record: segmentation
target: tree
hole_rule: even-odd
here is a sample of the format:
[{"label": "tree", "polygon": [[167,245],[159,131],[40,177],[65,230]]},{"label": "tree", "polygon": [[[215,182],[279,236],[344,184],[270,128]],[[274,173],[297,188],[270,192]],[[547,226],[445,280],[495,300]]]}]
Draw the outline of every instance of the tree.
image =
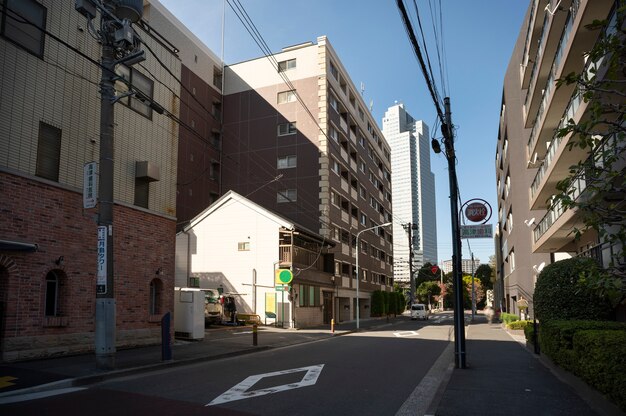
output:
[{"label": "tree", "polygon": [[475,276],[480,282],[484,290],[493,289],[494,271],[490,265],[486,264],[482,264],[475,270]]},{"label": "tree", "polygon": [[422,283],[417,287],[416,292],[417,298],[422,302],[430,306],[434,296],[440,295],[441,289],[438,282],[434,281],[428,281]]},{"label": "tree", "polygon": [[432,273],[432,269],[433,265],[427,261],[419,270],[416,279],[416,286],[418,286],[422,283],[427,281],[431,281],[438,280],[439,276]]},{"label": "tree", "polygon": [[[471,310],[471,303],[472,283],[472,279],[471,275],[464,275],[463,278],[464,287],[465,291],[464,296],[464,307]],[[484,300],[485,296],[485,292],[481,284],[480,280],[474,278],[474,288],[476,303],[477,305]],[[465,296],[467,293],[467,299]]]},{"label": "tree", "polygon": [[626,299],[626,176],[624,171],[626,163],[626,125],[623,120],[626,110],[626,96],[624,74],[626,63],[626,32],[624,28],[624,17],[626,10],[626,0],[619,0],[614,17],[610,20],[595,21],[585,27],[591,30],[604,31],[589,53],[586,62],[590,63],[582,73],[569,73],[557,81],[557,88],[574,85],[574,91],[587,105],[586,116],[576,123],[571,117],[557,132],[557,139],[569,138],[568,147],[570,151],[575,148],[586,151],[586,158],[570,167],[569,175],[557,184],[557,193],[551,201],[550,209],[577,209],[585,226],[572,230],[576,240],[589,230],[594,230],[605,248],[611,247],[612,255],[607,269],[598,271],[585,279],[586,284],[598,293],[610,296],[614,306]]}]

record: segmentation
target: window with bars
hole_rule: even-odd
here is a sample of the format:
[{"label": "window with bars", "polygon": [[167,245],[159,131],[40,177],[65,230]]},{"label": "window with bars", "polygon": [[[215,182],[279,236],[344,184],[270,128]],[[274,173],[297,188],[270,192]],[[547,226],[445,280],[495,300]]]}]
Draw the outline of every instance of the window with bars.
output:
[{"label": "window with bars", "polygon": [[37,152],[36,169],[35,175],[58,183],[59,178],[60,155],[61,147],[61,137],[62,133],[61,129],[55,127],[43,122],[39,122],[39,132]]},{"label": "window with bars", "polygon": [[288,122],[286,123],[282,123],[278,124],[277,128],[277,132],[278,136],[283,136],[296,134],[297,130],[296,129],[296,122]]},{"label": "window with bars", "polygon": [[46,27],[46,23],[47,9],[38,2],[33,0],[5,0],[3,3],[2,12],[0,18],[2,25],[0,29],[3,37],[29,52],[39,57],[43,57],[45,35],[43,31]]}]

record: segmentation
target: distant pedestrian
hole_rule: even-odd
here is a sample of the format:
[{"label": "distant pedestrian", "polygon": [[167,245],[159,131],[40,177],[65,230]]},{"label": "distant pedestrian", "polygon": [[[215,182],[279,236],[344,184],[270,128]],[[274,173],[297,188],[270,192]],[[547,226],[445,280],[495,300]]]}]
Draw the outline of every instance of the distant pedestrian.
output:
[{"label": "distant pedestrian", "polygon": [[492,323],[494,315],[494,311],[492,307],[491,306],[487,306],[484,311],[484,312],[487,317],[489,325],[490,324]]}]

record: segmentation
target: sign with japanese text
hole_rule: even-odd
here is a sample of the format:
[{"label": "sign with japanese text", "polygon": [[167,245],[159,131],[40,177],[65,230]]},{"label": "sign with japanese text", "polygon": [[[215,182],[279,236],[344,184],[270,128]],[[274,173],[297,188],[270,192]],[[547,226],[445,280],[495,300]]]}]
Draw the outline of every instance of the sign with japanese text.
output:
[{"label": "sign with japanese text", "polygon": [[96,178],[97,162],[90,162],[85,164],[84,163],[83,192],[83,209],[95,208],[97,201],[97,185]]},{"label": "sign with japanese text", "polygon": [[98,260],[97,271],[97,275],[96,284],[97,294],[105,294],[107,291],[107,226],[98,226],[97,251]]}]

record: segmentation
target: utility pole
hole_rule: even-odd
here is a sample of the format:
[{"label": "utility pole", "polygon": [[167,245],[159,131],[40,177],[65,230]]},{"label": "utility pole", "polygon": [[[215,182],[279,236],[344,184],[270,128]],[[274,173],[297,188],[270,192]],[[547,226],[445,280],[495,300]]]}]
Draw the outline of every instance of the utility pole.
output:
[{"label": "utility pole", "polygon": [[445,114],[445,125],[441,126],[445,141],[446,156],[448,164],[450,196],[450,203],[452,227],[453,257],[452,255],[453,265],[454,315],[455,345],[455,364],[456,368],[466,368],[465,340],[464,323],[463,294],[461,267],[461,245],[458,202],[458,194],[456,170],[456,157],[454,147],[454,135],[452,125],[449,96],[444,98]]},{"label": "utility pole", "polygon": [[474,320],[476,312],[476,302],[475,285],[474,281],[475,277],[474,259],[474,255],[472,251],[471,255],[472,275],[472,281],[471,279],[472,287],[472,321]]},{"label": "utility pole", "polygon": [[101,13],[102,59],[101,57],[102,72],[100,84],[101,103],[100,118],[100,144],[99,175],[98,248],[100,262],[104,261],[105,267],[98,269],[96,292],[95,335],[95,344],[96,364],[99,369],[115,369],[116,335],[116,303],[114,293],[114,252],[113,213],[114,133],[114,104],[115,94],[113,76],[115,68],[115,50],[113,45],[112,20],[110,16],[114,11],[110,1],[103,1],[103,5],[109,13]]},{"label": "utility pole", "polygon": [[407,225],[408,236],[409,256],[409,265],[410,287],[410,302],[412,305],[415,301],[415,291],[416,291],[414,274],[413,269],[413,265],[414,257],[412,239],[412,224],[410,221]]},{"label": "utility pole", "polygon": [[[143,12],[143,3],[139,1],[121,3],[110,0],[95,1],[85,0],[75,2],[75,9],[88,19],[89,26],[99,10],[101,19],[100,28],[96,36],[102,45],[100,93],[101,97],[99,164],[97,251],[98,255],[98,264],[96,277],[95,324],[94,343],[97,369],[115,369],[116,335],[116,306],[114,286],[114,229],[113,225],[114,195],[114,103],[122,97],[116,97],[114,84],[117,78],[115,70],[116,65],[123,63],[129,66],[145,59],[143,51],[139,50],[139,43],[130,23],[138,21]],[[129,91],[125,96],[133,95],[134,91]]]}]

